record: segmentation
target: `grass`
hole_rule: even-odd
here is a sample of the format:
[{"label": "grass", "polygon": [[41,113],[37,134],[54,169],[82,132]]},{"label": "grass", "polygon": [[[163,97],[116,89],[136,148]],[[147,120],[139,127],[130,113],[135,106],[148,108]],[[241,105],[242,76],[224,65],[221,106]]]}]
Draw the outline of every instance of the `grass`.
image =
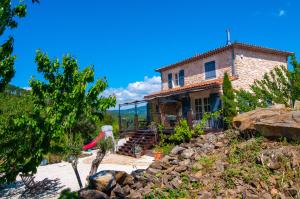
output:
[{"label": "grass", "polygon": [[167,189],[159,190],[155,190],[151,193],[145,196],[144,198],[147,199],[177,199],[186,198],[187,195],[187,191],[186,190],[178,189],[173,189],[165,188]]},{"label": "grass", "polygon": [[215,163],[217,159],[217,157],[213,155],[209,156],[205,155],[201,157],[200,158],[198,161],[203,167],[206,171],[210,170],[213,166]]}]

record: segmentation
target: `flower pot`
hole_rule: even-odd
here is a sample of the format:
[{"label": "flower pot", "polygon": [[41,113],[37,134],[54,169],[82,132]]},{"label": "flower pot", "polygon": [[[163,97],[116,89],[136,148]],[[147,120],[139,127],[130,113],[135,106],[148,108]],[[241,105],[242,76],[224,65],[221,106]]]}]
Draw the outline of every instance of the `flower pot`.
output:
[{"label": "flower pot", "polygon": [[163,156],[163,153],[160,151],[156,151],[155,150],[154,155],[155,160],[161,160]]}]

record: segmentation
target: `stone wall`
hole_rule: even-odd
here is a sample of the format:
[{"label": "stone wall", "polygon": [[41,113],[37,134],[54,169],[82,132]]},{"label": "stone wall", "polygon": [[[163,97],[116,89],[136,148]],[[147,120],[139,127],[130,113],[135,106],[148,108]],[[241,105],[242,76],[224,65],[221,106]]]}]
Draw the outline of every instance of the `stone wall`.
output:
[{"label": "stone wall", "polygon": [[262,79],[264,74],[271,71],[273,69],[278,66],[284,65],[283,66],[287,67],[287,61],[285,56],[275,55],[265,53],[257,52],[241,49],[235,49],[235,65],[238,78],[237,80],[233,81],[233,87],[236,89],[244,89],[249,90],[251,84],[253,84],[254,80],[258,80]]},{"label": "stone wall", "polygon": [[205,80],[204,64],[211,61],[215,61],[216,63],[216,78],[220,78],[223,77],[224,72],[227,71],[230,75],[231,73],[232,57],[231,49],[226,51],[222,52],[212,56],[190,63],[170,69],[162,72],[162,90],[168,90],[168,74],[172,72],[173,82],[173,88],[177,87],[174,85],[175,75],[177,72],[178,74],[181,69],[184,69],[185,73],[185,85],[191,85]]},{"label": "stone wall", "polygon": [[[235,48],[235,63],[236,73],[238,76],[238,80],[233,81],[233,86],[236,90],[242,88],[247,90],[249,89],[249,85],[253,83],[255,79],[262,79],[263,75],[271,70],[277,66],[283,65],[287,67],[287,61],[285,56],[281,55],[276,55],[242,49]],[[209,57],[190,63],[167,70],[162,72],[162,90],[168,90],[168,74],[171,73],[173,74],[173,88],[177,87],[174,85],[175,75],[177,73],[183,68],[185,72],[185,85],[191,85],[199,82],[206,81],[205,76],[204,65],[206,62],[215,61],[216,63],[216,78],[223,78],[224,73],[227,72],[231,75],[232,73],[232,50],[230,49],[225,51]]]}]

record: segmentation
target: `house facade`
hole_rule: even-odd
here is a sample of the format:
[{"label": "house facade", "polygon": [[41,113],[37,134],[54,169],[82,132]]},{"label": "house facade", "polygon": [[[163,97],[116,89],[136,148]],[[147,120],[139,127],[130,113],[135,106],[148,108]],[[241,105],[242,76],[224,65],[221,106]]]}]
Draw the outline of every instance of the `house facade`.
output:
[{"label": "house facade", "polygon": [[162,82],[161,87],[161,91],[147,95],[143,98],[148,102],[148,120],[163,124],[167,128],[173,128],[176,122],[181,118],[186,118],[190,123],[200,120],[205,112],[213,112],[221,109],[222,82],[225,71],[230,77],[234,89],[244,89],[249,90],[251,85],[256,79],[259,80],[263,78],[263,75],[278,66],[283,66],[287,67],[288,63],[288,57],[293,53],[257,46],[241,43],[233,43],[195,56],[170,65],[155,70],[160,73]]}]

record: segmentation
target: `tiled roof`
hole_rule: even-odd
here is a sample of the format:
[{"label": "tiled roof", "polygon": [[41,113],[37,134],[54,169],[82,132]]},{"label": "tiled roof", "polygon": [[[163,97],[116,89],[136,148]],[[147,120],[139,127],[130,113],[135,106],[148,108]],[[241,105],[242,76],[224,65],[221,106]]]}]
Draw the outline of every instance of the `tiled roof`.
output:
[{"label": "tiled roof", "polygon": [[196,61],[219,53],[225,51],[229,49],[236,48],[241,48],[255,51],[259,52],[263,52],[278,55],[289,56],[293,54],[292,52],[283,51],[265,47],[247,44],[245,43],[241,43],[235,42],[235,43],[211,50],[207,52],[200,54],[194,56],[189,58],[170,65],[165,66],[157,69],[155,70],[158,72],[164,71],[174,67],[182,65]]},{"label": "tiled roof", "polygon": [[[179,94],[184,92],[191,91],[199,89],[205,89],[214,87],[222,85],[223,79],[213,79],[215,80],[210,80],[197,83],[196,84],[188,85],[182,87],[178,87],[166,90],[160,91],[161,92],[152,93],[143,97],[147,100],[158,97],[163,97],[165,96]],[[237,79],[237,77],[230,76],[230,80],[232,80],[232,81]]]}]

